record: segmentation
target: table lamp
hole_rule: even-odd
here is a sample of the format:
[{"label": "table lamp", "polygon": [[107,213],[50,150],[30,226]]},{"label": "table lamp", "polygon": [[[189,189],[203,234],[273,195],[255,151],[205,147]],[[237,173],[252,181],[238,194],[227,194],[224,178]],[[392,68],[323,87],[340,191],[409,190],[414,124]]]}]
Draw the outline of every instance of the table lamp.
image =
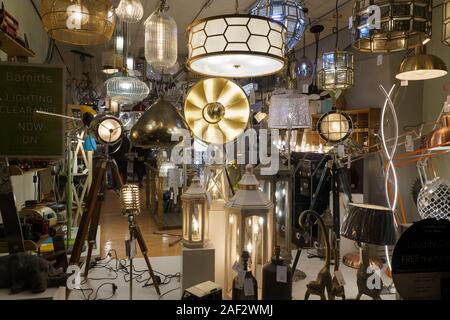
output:
[{"label": "table lamp", "polygon": [[[384,207],[371,205],[350,203],[348,213],[344,220],[341,230],[341,235],[360,244],[370,244],[383,246],[396,244],[396,233],[394,219],[392,210]],[[370,265],[369,260],[369,253],[366,246],[360,246],[361,264],[357,274],[358,295],[356,299],[359,300],[363,294],[367,295],[376,300],[381,300],[380,295],[383,287],[382,280],[380,287],[371,289],[367,285],[367,281],[371,274],[367,271]]]}]

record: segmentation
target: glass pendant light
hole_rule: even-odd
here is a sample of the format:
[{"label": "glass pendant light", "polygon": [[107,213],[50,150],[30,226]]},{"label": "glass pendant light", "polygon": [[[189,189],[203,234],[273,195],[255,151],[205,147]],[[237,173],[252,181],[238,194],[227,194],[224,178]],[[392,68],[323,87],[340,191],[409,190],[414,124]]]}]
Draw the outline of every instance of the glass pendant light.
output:
[{"label": "glass pendant light", "polygon": [[308,58],[306,56],[306,36],[304,36],[303,39],[303,54],[302,58],[299,59],[297,63],[297,76],[299,80],[309,80],[312,76],[314,72],[314,65],[312,61]]},{"label": "glass pendant light", "polygon": [[166,0],[161,0],[160,7],[145,21],[145,56],[148,63],[154,68],[158,70],[168,69],[172,67],[176,64],[178,56],[178,42],[177,35],[178,31],[176,22],[172,17],[167,14],[169,8]]},{"label": "glass pendant light", "polygon": [[442,39],[442,43],[445,45],[450,46],[450,0],[444,0],[444,3],[442,4],[443,8],[443,26]]},{"label": "glass pendant light", "polygon": [[143,6],[140,0],[121,0],[116,10],[116,14],[122,22],[132,23],[136,23],[140,21],[143,17],[144,11]]},{"label": "glass pendant light", "polygon": [[259,77],[278,73],[285,65],[285,51],[286,29],[284,25],[279,22],[263,16],[251,16],[238,13],[238,5],[236,5],[236,14],[211,17],[196,21],[188,28],[188,44],[189,52],[187,64],[189,69],[201,75],[217,77],[234,78]]},{"label": "glass pendant light", "polygon": [[281,23],[286,27],[287,33],[287,38],[286,40],[288,49],[290,50],[294,49],[304,34],[307,22],[306,19],[305,10],[298,0],[258,0],[254,6],[250,10],[251,15],[267,17]]},{"label": "glass pendant light", "polygon": [[430,54],[426,54],[426,49],[424,45],[415,49],[415,53],[411,56],[405,57],[401,64],[400,69],[396,76],[397,80],[408,81],[427,80],[442,77],[448,74],[447,67],[444,61],[438,57]]},{"label": "glass pendant light", "polygon": [[107,51],[102,53],[102,72],[107,75],[112,75],[119,72],[123,67],[123,51],[124,47],[123,38],[123,33],[121,24],[119,23],[116,27],[113,38],[113,44],[109,45]]},{"label": "glass pendant light", "polygon": [[323,56],[323,68],[318,72],[319,84],[319,89],[335,92],[339,90],[345,90],[351,88],[354,84],[354,65],[353,54],[338,49],[339,35],[339,23],[338,0],[336,0],[335,12],[336,16],[336,42],[335,51],[326,53]]}]

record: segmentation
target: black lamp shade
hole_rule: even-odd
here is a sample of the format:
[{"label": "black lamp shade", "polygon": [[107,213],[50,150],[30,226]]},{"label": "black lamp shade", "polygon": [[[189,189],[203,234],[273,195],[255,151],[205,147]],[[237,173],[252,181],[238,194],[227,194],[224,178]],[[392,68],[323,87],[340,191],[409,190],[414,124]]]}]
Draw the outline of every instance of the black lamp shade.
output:
[{"label": "black lamp shade", "polygon": [[383,207],[363,204],[358,204],[350,203],[348,213],[344,220],[341,230],[341,235],[346,238],[359,242],[377,245],[392,245],[396,243],[396,234],[393,213],[391,209]]}]

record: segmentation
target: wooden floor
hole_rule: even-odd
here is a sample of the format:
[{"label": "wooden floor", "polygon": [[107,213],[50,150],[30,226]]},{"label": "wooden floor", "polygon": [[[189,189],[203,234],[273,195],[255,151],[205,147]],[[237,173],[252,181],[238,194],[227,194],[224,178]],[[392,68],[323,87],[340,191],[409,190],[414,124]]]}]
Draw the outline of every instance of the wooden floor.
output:
[{"label": "wooden floor", "polygon": [[[122,216],[121,211],[119,195],[113,191],[108,191],[104,202],[102,208],[100,224],[101,226],[101,245],[102,249],[101,253],[103,258],[112,249],[116,250],[119,258],[123,258],[126,256],[125,251],[125,246],[124,241],[129,238],[128,221],[126,217]],[[180,242],[170,248],[169,244],[179,238],[167,235],[168,234],[181,235],[181,230],[169,230],[166,235],[153,234],[159,230],[149,212],[145,207],[145,187],[141,191],[141,214],[137,217],[137,221],[143,234],[149,250],[148,255],[152,257],[165,256],[172,256],[181,255],[181,247]],[[138,249],[138,257],[142,256]]]}]

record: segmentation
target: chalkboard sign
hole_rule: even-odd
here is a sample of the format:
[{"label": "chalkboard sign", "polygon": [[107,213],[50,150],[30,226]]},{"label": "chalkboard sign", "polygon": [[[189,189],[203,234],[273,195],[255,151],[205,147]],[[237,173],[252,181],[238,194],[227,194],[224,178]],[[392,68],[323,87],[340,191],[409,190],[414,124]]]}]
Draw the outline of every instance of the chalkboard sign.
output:
[{"label": "chalkboard sign", "polygon": [[64,93],[65,81],[64,68],[56,66],[30,64],[0,63],[0,157],[46,159],[59,158],[64,156],[64,119],[36,114],[36,110],[60,114],[64,114]]},{"label": "chalkboard sign", "polygon": [[450,222],[446,220],[426,219],[413,224],[401,237],[395,247],[392,260],[393,279],[398,292],[403,299],[412,300],[425,300],[450,299]]}]

